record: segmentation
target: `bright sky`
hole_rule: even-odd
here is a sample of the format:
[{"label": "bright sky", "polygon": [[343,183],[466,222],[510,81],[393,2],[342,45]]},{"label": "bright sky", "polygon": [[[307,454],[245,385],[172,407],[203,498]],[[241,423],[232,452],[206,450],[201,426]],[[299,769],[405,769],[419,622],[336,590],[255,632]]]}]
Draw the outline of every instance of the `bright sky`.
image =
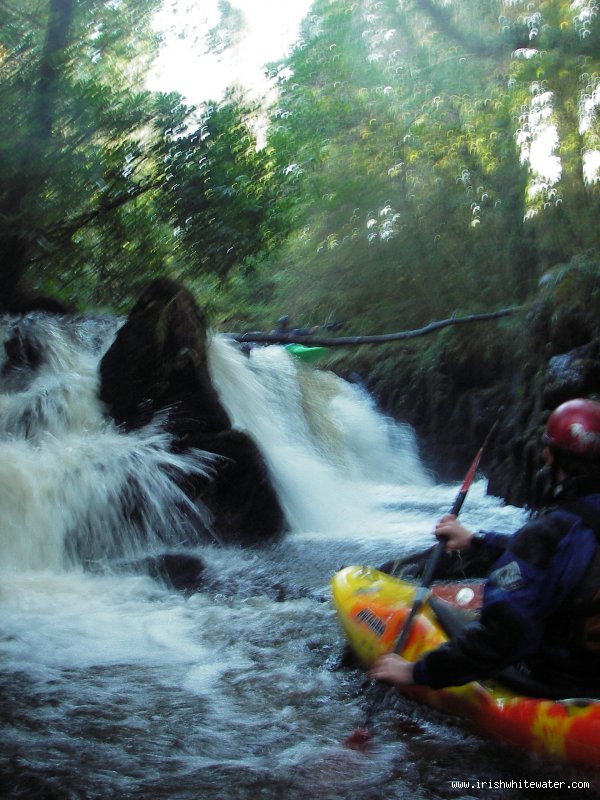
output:
[{"label": "bright sky", "polygon": [[258,95],[263,95],[269,88],[263,69],[264,65],[283,57],[299,36],[299,24],[310,8],[311,0],[230,0],[231,5],[241,10],[246,18],[248,28],[241,43],[234,48],[228,49],[220,56],[206,55],[205,35],[219,21],[218,0],[165,0],[165,4],[156,21],[157,28],[166,33],[167,41],[157,65],[157,71],[150,81],[150,87],[155,90],[180,92],[191,104],[210,99],[218,100],[229,85],[238,84]]}]

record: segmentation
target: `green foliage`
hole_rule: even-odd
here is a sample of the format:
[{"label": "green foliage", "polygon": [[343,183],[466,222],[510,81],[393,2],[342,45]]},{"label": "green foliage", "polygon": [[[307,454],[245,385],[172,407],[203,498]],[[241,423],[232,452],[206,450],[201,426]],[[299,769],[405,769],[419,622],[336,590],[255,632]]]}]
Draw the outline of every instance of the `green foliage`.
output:
[{"label": "green foliage", "polygon": [[[476,270],[484,259],[495,257],[497,264],[483,290],[501,286],[500,298],[512,288],[506,282],[506,254],[498,256],[498,245],[516,219],[496,211],[502,190],[493,168],[500,163],[511,178],[519,174],[516,153],[501,134],[510,114],[502,97],[489,104],[464,93],[465,84],[480,98],[490,91],[499,97],[497,70],[494,62],[486,69],[457,53],[455,46],[429,44],[432,32],[423,16],[415,27],[415,10],[392,4],[316,4],[301,45],[289,60],[293,77],[282,85],[271,140],[296,197],[296,232],[273,264],[286,272],[280,286],[292,308],[321,314],[350,315],[367,329],[377,320],[379,325],[395,327],[450,310],[471,293],[472,272],[464,264],[465,238],[470,246],[468,261]],[[476,227],[484,217],[487,230],[482,236]],[[488,131],[492,115],[495,131]]]},{"label": "green foliage", "polygon": [[256,137],[250,126],[255,110],[229,95],[222,104],[209,107],[198,128],[171,142],[165,149],[164,160],[166,173],[161,202],[161,208],[192,257],[186,276],[192,278],[200,273],[213,271],[223,278],[234,267],[260,252],[268,252],[278,240],[281,216],[274,213],[275,188],[272,158],[268,150],[257,150]]},{"label": "green foliage", "polygon": [[153,94],[144,88],[145,74],[158,46],[150,21],[161,0],[85,0],[54,0],[18,3],[3,4],[0,40],[0,99],[4,112],[0,121],[0,291],[3,307],[18,307],[22,294],[49,293],[74,303],[127,308],[143,283],[159,274],[169,274],[203,286],[212,283],[203,276],[214,272],[222,276],[249,257],[272,248],[279,238],[282,214],[275,214],[272,160],[267,151],[256,152],[256,136],[248,125],[253,110],[231,95],[219,105],[197,111],[184,106],[178,94]]},{"label": "green foliage", "polygon": [[241,10],[233,5],[227,0],[219,0],[218,7],[220,18],[219,23],[208,32],[207,39],[208,51],[217,54],[222,54],[229,48],[234,46],[239,43],[246,23],[245,16]]},{"label": "green foliage", "polygon": [[[273,272],[276,302],[298,316],[351,318],[358,332],[395,330],[444,316],[459,307],[475,310],[527,299],[546,267],[584,248],[598,248],[596,185],[583,181],[578,110],[598,85],[598,60],[568,2],[512,3],[472,0],[442,4],[426,0],[349,3],[341,0],[331,3],[317,0],[305,22],[300,43],[286,64],[290,78],[281,81],[269,141],[278,159],[292,205],[293,230],[284,247],[275,251],[265,269]],[[560,141],[560,181],[543,176],[534,158],[544,120],[556,125]],[[597,146],[598,115],[591,109],[585,141]],[[585,29],[595,36],[599,21],[592,13]],[[537,50],[531,57],[520,57],[525,47]],[[580,92],[585,78],[587,96]]]},{"label": "green foliage", "polygon": [[[68,299],[84,296],[100,299],[93,291],[111,265],[104,254],[94,260],[95,243],[108,215],[143,196],[154,184],[147,170],[148,148],[143,139],[153,114],[153,100],[141,87],[141,75],[156,43],[147,20],[158,5],[158,0],[78,3],[73,0],[51,0],[44,4],[33,2],[4,4],[7,27],[3,29],[0,57],[0,99],[4,111],[0,123],[1,160],[0,165],[0,283],[6,304],[28,284],[31,290],[57,293]],[[136,232],[128,230],[121,239],[122,246]],[[114,268],[123,268],[120,252]]]},{"label": "green foliage", "polygon": [[[280,88],[270,115],[266,147],[257,148],[257,108],[234,92],[202,109],[188,109],[177,95],[155,94],[144,89],[144,77],[158,45],[150,20],[161,0],[9,0],[0,6],[0,294],[5,306],[25,290],[55,294],[74,302],[126,309],[147,279],[164,273],[185,280],[223,326],[269,327],[283,310],[305,325],[341,318],[357,334],[412,328],[460,309],[470,312],[528,300],[546,271],[600,245],[598,182],[590,165],[600,152],[598,16],[592,5],[561,0],[403,0],[316,0],[303,24],[300,41],[285,61],[269,67]],[[208,47],[223,54],[242,33],[245,22],[233,3],[221,2],[221,23],[209,34]],[[544,168],[534,154],[547,133],[557,137]],[[580,291],[577,281],[568,280],[556,297]]]},{"label": "green foliage", "polygon": [[540,296],[541,312],[545,317],[547,329],[547,339],[553,341],[559,351],[600,338],[600,261],[594,253],[580,253],[567,263],[558,265],[544,275],[540,282]]}]

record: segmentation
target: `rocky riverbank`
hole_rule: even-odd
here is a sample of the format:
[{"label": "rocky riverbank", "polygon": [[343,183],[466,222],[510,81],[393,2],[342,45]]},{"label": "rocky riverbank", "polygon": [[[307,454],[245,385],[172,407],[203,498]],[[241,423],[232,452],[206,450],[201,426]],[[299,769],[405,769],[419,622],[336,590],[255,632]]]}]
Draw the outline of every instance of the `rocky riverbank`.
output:
[{"label": "rocky riverbank", "polygon": [[518,314],[503,319],[452,328],[414,342],[360,350],[332,357],[331,367],[340,374],[359,373],[386,413],[413,424],[420,441],[423,458],[441,480],[459,480],[496,418],[501,423],[482,464],[489,481],[489,492],[515,505],[535,506],[538,489],[536,476],[541,465],[539,439],[549,412],[559,403],[576,396],[600,396],[600,262],[589,254],[549,271],[540,282],[539,291]]}]

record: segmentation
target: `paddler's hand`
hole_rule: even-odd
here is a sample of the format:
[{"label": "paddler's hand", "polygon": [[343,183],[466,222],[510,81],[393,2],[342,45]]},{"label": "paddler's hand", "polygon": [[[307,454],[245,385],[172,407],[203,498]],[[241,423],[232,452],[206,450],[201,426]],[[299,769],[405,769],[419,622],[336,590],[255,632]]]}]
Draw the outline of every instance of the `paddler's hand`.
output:
[{"label": "paddler's hand", "polygon": [[413,671],[414,664],[395,654],[388,654],[380,657],[371,667],[369,674],[372,679],[386,681],[399,686],[414,684]]},{"label": "paddler's hand", "polygon": [[446,541],[446,550],[464,550],[469,548],[474,534],[458,522],[455,515],[448,514],[441,517],[436,526],[435,530],[435,534],[438,539],[442,539]]}]

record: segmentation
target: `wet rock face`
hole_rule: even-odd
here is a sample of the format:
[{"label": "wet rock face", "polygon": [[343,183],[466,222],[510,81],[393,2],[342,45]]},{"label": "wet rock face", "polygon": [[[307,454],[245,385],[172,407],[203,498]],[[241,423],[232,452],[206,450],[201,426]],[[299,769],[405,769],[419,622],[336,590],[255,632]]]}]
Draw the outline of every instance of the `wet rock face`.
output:
[{"label": "wet rock face", "polygon": [[142,562],[140,566],[152,577],[179,591],[190,592],[199,591],[203,586],[204,564],[200,558],[183,553],[164,553],[157,556],[149,557]]},{"label": "wet rock face", "polygon": [[102,360],[100,367],[100,396],[110,416],[127,431],[149,424],[159,413],[173,439],[172,449],[180,454],[192,449],[204,450],[219,456],[214,465],[214,477],[187,476],[181,487],[194,500],[203,502],[214,516],[211,535],[224,542],[257,543],[281,534],[285,526],[284,516],[269,477],[264,460],[255,442],[243,432],[232,430],[231,421],[212,384],[207,363],[207,329],[204,315],[187,289],[168,279],[157,279],[142,294]]},{"label": "wet rock face", "polygon": [[493,450],[488,472],[488,491],[516,505],[538,508],[547,502],[547,472],[543,455],[542,435],[549,415],[557,406],[573,398],[593,396],[600,388],[600,345],[596,340],[585,345],[576,347],[565,352],[552,356],[531,375],[522,374],[519,394],[509,398],[500,434]]},{"label": "wet rock face", "polygon": [[438,352],[437,360],[425,361],[425,370],[417,355],[388,356],[383,370],[380,364],[366,363],[367,384],[384,409],[415,427],[424,461],[440,481],[460,481],[496,419],[500,424],[482,459],[481,471],[488,479],[488,492],[514,505],[537,508],[547,502],[547,484],[541,439],[548,416],[561,403],[575,397],[600,397],[600,335],[596,316],[581,318],[578,313],[561,313],[559,325],[555,321],[556,306],[534,302],[517,326],[494,341],[489,334],[479,340],[477,329],[471,329]]},{"label": "wet rock face", "polygon": [[158,411],[168,410],[168,427],[182,438],[187,424],[190,431],[212,433],[228,429],[232,426],[211,382],[207,364],[206,322],[191,293],[170,279],[159,279],[152,282],[136,303],[112,345],[102,360],[100,368],[101,382],[100,397],[117,423],[128,429],[140,427],[150,421]]},{"label": "wet rock face", "polygon": [[551,357],[546,368],[544,391],[544,403],[546,407],[551,409],[568,400],[580,396],[586,396],[593,392],[597,391],[600,386],[600,355],[598,343],[593,342],[586,345],[575,348],[565,353]]}]

